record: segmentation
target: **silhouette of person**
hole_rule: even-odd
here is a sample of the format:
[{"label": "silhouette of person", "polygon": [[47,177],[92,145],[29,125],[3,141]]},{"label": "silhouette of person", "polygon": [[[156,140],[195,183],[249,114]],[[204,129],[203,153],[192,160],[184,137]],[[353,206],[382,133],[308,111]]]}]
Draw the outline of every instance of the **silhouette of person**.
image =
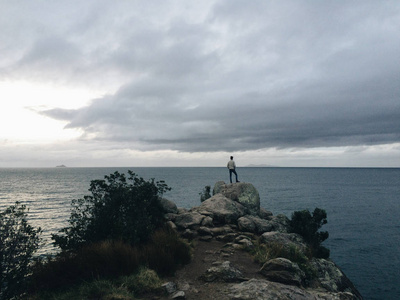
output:
[{"label": "silhouette of person", "polygon": [[233,156],[231,156],[230,159],[230,161],[228,161],[227,167],[229,170],[230,179],[230,183],[232,183],[232,173],[235,174],[236,178],[236,182],[239,182],[237,173],[236,172],[236,165],[233,159]]}]

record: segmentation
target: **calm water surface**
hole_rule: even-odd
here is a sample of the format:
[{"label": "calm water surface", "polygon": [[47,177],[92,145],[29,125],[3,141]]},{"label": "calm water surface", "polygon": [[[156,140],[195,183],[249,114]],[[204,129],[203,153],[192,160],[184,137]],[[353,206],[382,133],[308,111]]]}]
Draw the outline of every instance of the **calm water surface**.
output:
[{"label": "calm water surface", "polygon": [[[400,223],[398,217],[400,213],[400,169],[307,168],[238,168],[239,179],[243,182],[251,182],[260,193],[262,207],[276,214],[284,214],[290,217],[293,211],[307,209],[312,210],[316,207],[326,209],[329,223],[322,228],[330,233],[329,239],[323,244],[331,250],[331,258],[340,266],[366,299],[400,299]],[[216,181],[229,181],[227,168],[64,168],[32,169],[0,169],[0,210],[19,200],[29,207],[29,217],[32,225],[43,227],[47,244],[40,252],[53,252],[50,235],[66,225],[70,212],[70,203],[72,199],[77,199],[89,194],[88,190],[91,179],[102,179],[115,171],[125,172],[129,169],[146,179],[164,180],[173,189],[164,196],[182,207],[189,208],[200,204],[199,194],[206,185],[213,186]]]}]

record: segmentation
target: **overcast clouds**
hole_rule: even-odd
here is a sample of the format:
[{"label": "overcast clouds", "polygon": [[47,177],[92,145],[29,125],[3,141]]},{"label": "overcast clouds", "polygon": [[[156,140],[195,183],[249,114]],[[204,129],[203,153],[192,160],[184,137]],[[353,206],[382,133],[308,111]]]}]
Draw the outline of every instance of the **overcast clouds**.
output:
[{"label": "overcast clouds", "polygon": [[[126,160],[116,162],[129,164],[129,157],[141,155],[145,165],[170,159],[172,165],[213,165],[228,154],[236,153],[249,163],[259,163],[308,166],[324,165],[323,160],[330,159],[333,166],[400,166],[400,1],[127,1],[0,1],[0,81],[22,81],[96,91],[99,96],[75,108],[66,108],[55,101],[53,105],[30,107],[43,116],[65,122],[65,129],[78,129],[82,135],[68,142],[16,149],[3,141],[3,160],[29,160],[28,151],[37,159],[34,153],[46,151],[51,162],[64,158],[72,164],[89,164],[89,151],[97,165],[103,159],[109,165],[123,153]],[[6,109],[7,99],[1,99],[1,108]],[[215,160],[206,161],[209,156],[216,156]],[[351,163],[357,156],[361,161]]]}]

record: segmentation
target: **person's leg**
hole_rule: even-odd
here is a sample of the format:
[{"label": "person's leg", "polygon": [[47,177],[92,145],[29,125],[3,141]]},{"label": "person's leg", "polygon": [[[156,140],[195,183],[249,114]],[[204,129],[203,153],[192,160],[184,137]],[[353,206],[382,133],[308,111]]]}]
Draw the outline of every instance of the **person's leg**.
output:
[{"label": "person's leg", "polygon": [[238,180],[238,176],[235,170],[233,170],[234,175],[235,173],[236,178],[236,182],[240,182]]},{"label": "person's leg", "polygon": [[233,170],[229,169],[230,181],[231,184],[232,182],[232,174]]}]

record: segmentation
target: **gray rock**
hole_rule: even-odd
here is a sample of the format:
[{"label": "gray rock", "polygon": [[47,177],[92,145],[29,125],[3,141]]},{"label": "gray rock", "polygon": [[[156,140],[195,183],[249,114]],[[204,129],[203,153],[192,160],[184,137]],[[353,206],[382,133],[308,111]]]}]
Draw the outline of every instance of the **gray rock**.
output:
[{"label": "gray rock", "polygon": [[285,233],[274,231],[270,232],[266,232],[262,234],[260,238],[260,242],[266,244],[279,244],[286,248],[286,249],[290,249],[291,247],[295,247],[299,249],[301,252],[305,253],[307,250],[307,246],[303,238],[303,237],[298,234],[294,233]]},{"label": "gray rock", "polygon": [[243,216],[238,219],[238,224],[239,230],[247,232],[256,232],[256,226],[253,220],[252,220],[247,216]]},{"label": "gray rock", "polygon": [[260,210],[258,216],[263,219],[268,220],[269,220],[273,217],[273,213],[271,211],[267,211],[267,210],[261,207],[260,206]]},{"label": "gray rock", "polygon": [[188,229],[184,230],[181,234],[182,237],[186,239],[191,240],[195,238],[196,236],[197,238],[197,231],[192,230]]},{"label": "gray rock", "polygon": [[236,242],[238,244],[242,246],[243,248],[248,249],[253,249],[254,247],[254,245],[252,241],[246,238],[242,239]]},{"label": "gray rock", "polygon": [[179,291],[177,292],[170,298],[175,299],[186,299],[185,292],[183,291]]},{"label": "gray rock", "polygon": [[171,213],[176,214],[178,213],[178,209],[175,203],[167,199],[163,198],[159,198],[160,200],[161,205],[164,212],[165,213]]},{"label": "gray rock", "polygon": [[225,197],[221,194],[217,194],[201,203],[199,207],[193,209],[193,211],[196,211],[200,214],[211,217],[215,223],[226,224],[232,223],[236,223],[238,218],[245,215],[245,208],[239,203],[229,199]]},{"label": "gray rock", "polygon": [[213,221],[213,219],[209,216],[208,216],[204,218],[201,224],[203,226],[208,227],[212,227],[214,226]]},{"label": "gray rock", "polygon": [[222,182],[217,182],[214,187],[214,191],[216,194],[220,193],[229,199],[236,201],[243,205],[251,215],[258,215],[260,210],[260,197],[258,192],[254,186],[250,183],[223,184]]},{"label": "gray rock", "polygon": [[320,283],[320,285],[328,291],[333,292],[349,292],[358,296],[358,297],[362,298],[360,294],[353,284],[340,269],[335,263],[329,260],[321,259],[317,259],[315,258],[311,260],[311,264],[317,271],[318,280]]},{"label": "gray rock", "polygon": [[269,221],[269,223],[270,229],[267,231],[275,231],[284,232],[288,232],[289,224],[290,220],[284,215],[283,214],[279,214],[279,215],[271,217]]},{"label": "gray rock", "polygon": [[167,223],[166,221],[166,225],[170,228],[174,230],[177,230],[177,226],[172,221],[168,221]]},{"label": "gray rock", "polygon": [[175,292],[176,292],[177,288],[176,284],[173,282],[167,282],[162,285],[162,287],[165,291],[167,294],[171,294]]},{"label": "gray rock", "polygon": [[261,218],[257,216],[250,215],[246,215],[238,219],[238,225],[240,230],[243,231],[251,232],[260,234],[265,232],[270,231],[274,228],[274,224],[270,221]]},{"label": "gray rock", "polygon": [[187,213],[180,214],[176,216],[175,220],[175,224],[180,228],[192,228],[200,225],[205,216],[202,215],[196,212],[185,212]]},{"label": "gray rock", "polygon": [[213,236],[218,236],[223,235],[234,234],[234,231],[230,226],[226,225],[221,227],[210,228],[210,230]]},{"label": "gray rock", "polygon": [[197,231],[200,236],[204,236],[208,235],[212,236],[212,232],[210,228],[203,226],[201,226]]},{"label": "gray rock", "polygon": [[276,258],[268,261],[264,264],[260,270],[260,273],[266,277],[269,281],[279,282],[284,284],[291,285],[301,286],[305,276],[304,272],[300,269],[298,265],[285,258]]},{"label": "gray rock", "polygon": [[238,234],[233,232],[231,233],[217,235],[216,240],[224,242],[232,242],[237,238]]},{"label": "gray rock", "polygon": [[224,181],[219,181],[215,183],[213,190],[213,195],[215,195],[219,193],[221,193],[224,188],[226,184]]},{"label": "gray rock", "polygon": [[218,263],[218,265],[212,267],[207,270],[206,273],[201,276],[202,279],[207,282],[216,282],[214,281],[223,282],[239,282],[244,280],[242,272],[237,269],[231,266],[230,262],[228,261],[224,261],[226,262]]},{"label": "gray rock", "polygon": [[291,286],[265,280],[256,279],[252,279],[248,281],[231,285],[228,292],[229,299],[246,300],[294,300],[356,300],[358,299],[353,295],[348,293],[330,293],[319,291],[308,291],[296,286]]}]

